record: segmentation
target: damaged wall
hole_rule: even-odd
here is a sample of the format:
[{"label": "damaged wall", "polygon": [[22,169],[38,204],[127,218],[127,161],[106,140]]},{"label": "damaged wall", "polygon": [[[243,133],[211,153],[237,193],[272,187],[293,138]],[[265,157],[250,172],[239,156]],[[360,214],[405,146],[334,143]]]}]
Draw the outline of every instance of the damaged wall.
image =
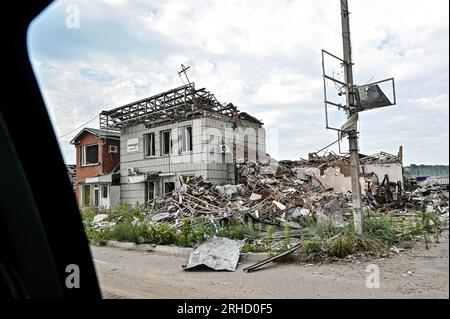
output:
[{"label": "damaged wall", "polygon": [[[234,183],[233,152],[232,146],[233,138],[225,134],[226,129],[232,132],[241,132],[239,128],[244,128],[244,133],[250,136],[245,140],[249,148],[259,149],[265,153],[265,130],[256,124],[241,120],[238,124],[238,130],[233,131],[231,122],[227,119],[203,117],[195,119],[168,124],[156,127],[146,127],[143,123],[123,128],[121,134],[120,150],[121,200],[132,205],[145,203],[146,197],[146,187],[144,182],[130,183],[129,179],[128,170],[134,168],[141,174],[161,172],[150,181],[154,182],[155,196],[164,194],[164,182],[174,182],[176,188],[181,187],[180,180],[183,176],[202,176],[214,184]],[[178,149],[179,129],[186,126],[192,126],[192,151],[180,153]],[[171,130],[171,138],[173,142],[171,155],[161,155],[161,138],[160,131]],[[144,154],[144,134],[155,133],[155,155],[147,158]],[[244,145],[244,136],[239,133],[236,137],[236,145]],[[228,147],[224,153],[222,145],[223,141]],[[130,148],[130,141],[134,141],[133,147]],[[246,127],[255,128],[252,130],[245,130]]]},{"label": "damaged wall", "polygon": [[[332,188],[337,191],[342,193],[351,192],[351,181],[350,170],[344,166],[346,165],[338,167],[328,167],[324,170],[317,167],[300,167],[294,168],[298,178],[304,179],[308,176],[311,176],[316,179],[326,188]],[[403,186],[403,180],[402,165],[398,162],[393,164],[368,164],[359,166],[361,175],[360,178],[361,190],[366,190],[365,179],[362,173],[366,174],[375,173],[378,177],[380,183],[381,183],[386,173],[388,175],[390,182],[396,182],[400,181]]]}]

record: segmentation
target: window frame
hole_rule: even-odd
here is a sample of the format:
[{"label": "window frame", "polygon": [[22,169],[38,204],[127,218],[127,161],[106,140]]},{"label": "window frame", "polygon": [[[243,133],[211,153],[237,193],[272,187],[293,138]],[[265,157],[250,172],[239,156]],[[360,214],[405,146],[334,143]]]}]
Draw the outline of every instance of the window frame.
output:
[{"label": "window frame", "polygon": [[[171,129],[166,129],[168,130],[164,130],[160,131],[160,155],[163,156],[170,156],[172,152],[172,142],[171,133]],[[168,133],[169,143],[169,148],[167,153],[164,153],[165,146],[164,139],[164,134],[167,133]]]},{"label": "window frame", "polygon": [[[163,182],[163,189],[164,195],[166,195],[171,192],[173,192],[176,188],[175,182],[173,181],[167,181]],[[168,192],[167,189],[167,184],[171,184],[174,186],[169,188],[173,188],[172,191]]]},{"label": "window frame", "polygon": [[[81,165],[82,167],[89,166],[95,166],[99,164],[99,153],[98,155],[99,149],[99,145],[97,144],[88,144],[86,145],[82,145],[81,148]],[[86,161],[86,150],[88,147],[92,147],[95,146],[97,147],[97,162],[88,164]]]},{"label": "window frame", "polygon": [[[151,200],[155,199],[157,197],[156,194],[156,182],[152,181],[148,181],[150,182],[146,182],[145,189],[145,198],[147,203]],[[152,198],[149,197],[149,194],[151,189],[150,185],[152,185]]]},{"label": "window frame", "polygon": [[[193,149],[192,125],[188,125],[180,127],[179,128],[179,144],[180,142],[179,151],[181,153],[190,153],[194,150]],[[189,135],[189,139],[187,138]]]},{"label": "window frame", "polygon": [[[156,143],[155,136],[156,136],[155,132],[151,132],[144,134],[144,157],[147,158],[152,158],[156,156]],[[147,155],[147,152],[149,141],[150,136],[152,136],[152,147],[150,150],[151,155]]]}]

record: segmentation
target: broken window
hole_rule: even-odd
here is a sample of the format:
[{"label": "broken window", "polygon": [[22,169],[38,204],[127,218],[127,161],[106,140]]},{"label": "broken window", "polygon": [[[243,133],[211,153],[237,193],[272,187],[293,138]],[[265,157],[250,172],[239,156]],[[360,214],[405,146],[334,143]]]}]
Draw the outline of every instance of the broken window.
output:
[{"label": "broken window", "polygon": [[192,151],[192,127],[190,126],[185,126],[187,127],[182,127],[178,130],[180,130],[179,139],[181,144],[180,147],[180,151],[183,152]]},{"label": "broken window", "polygon": [[165,182],[164,185],[164,193],[167,194],[175,190],[175,183],[173,182]]},{"label": "broken window", "polygon": [[195,176],[191,175],[182,175],[181,177],[184,184],[188,183],[190,179],[191,179]]},{"label": "broken window", "polygon": [[144,147],[145,155],[146,157],[155,156],[155,135],[154,133],[144,134]]},{"label": "broken window", "polygon": [[168,155],[170,154],[171,146],[171,138],[170,134],[171,132],[170,130],[166,130],[161,132],[161,155]]},{"label": "broken window", "polygon": [[248,137],[246,134],[244,137],[244,162],[247,162],[249,158],[248,155],[249,155],[248,152],[249,152],[248,145]]},{"label": "broken window", "polygon": [[146,184],[146,202],[147,202],[155,198],[155,183],[153,182],[149,182],[147,183]]},{"label": "broken window", "polygon": [[94,145],[87,145],[82,147],[82,165],[90,165],[97,164],[98,162],[98,145],[96,144]]}]

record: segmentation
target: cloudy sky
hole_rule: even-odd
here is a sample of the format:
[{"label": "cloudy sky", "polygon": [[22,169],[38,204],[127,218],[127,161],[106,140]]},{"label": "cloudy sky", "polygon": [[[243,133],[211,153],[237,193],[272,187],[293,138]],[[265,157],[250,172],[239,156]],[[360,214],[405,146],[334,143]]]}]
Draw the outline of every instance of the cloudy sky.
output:
[{"label": "cloudy sky", "polygon": [[[190,65],[189,76],[198,88],[206,87],[222,102],[230,102],[263,121],[270,137],[268,151],[278,159],[295,159],[320,149],[336,139],[335,132],[325,130],[321,60],[321,48],[342,56],[339,0],[248,0],[244,1],[220,0],[176,1],[144,0],[82,0],[68,1],[60,0],[52,4],[30,26],[28,36],[29,53],[57,135],[61,136],[95,117],[102,110],[119,106],[182,85],[177,73],[181,63]],[[420,1],[416,0],[350,0],[352,42],[356,84],[362,84],[395,76],[398,105],[360,113],[360,149],[362,153],[388,152],[396,153],[400,145],[404,145],[405,163],[448,164],[449,160],[449,21],[447,0]],[[74,147],[68,143],[77,131],[59,139],[66,163],[75,163]],[[332,124],[342,124],[343,116],[338,112],[331,112]],[[339,66],[329,65],[330,72],[340,73]],[[86,125],[98,128],[98,118]],[[74,16],[79,10],[79,26]],[[332,86],[328,92],[336,94]]]}]

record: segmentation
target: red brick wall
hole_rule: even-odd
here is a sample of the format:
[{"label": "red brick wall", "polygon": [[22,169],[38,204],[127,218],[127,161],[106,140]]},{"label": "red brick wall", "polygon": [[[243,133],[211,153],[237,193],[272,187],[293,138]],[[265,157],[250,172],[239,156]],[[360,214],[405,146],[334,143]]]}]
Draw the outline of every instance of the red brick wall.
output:
[{"label": "red brick wall", "polygon": [[[109,139],[105,140],[105,145],[103,145],[102,165],[103,173],[106,174],[110,173],[119,164],[120,160],[120,141],[118,140]],[[108,146],[110,145],[116,145],[119,152],[115,153],[109,153],[108,150]]]},{"label": "red brick wall", "polygon": [[[76,165],[77,170],[76,172],[77,182],[76,195],[78,201],[80,192],[80,182],[84,182],[86,178],[110,173],[120,162],[120,141],[112,139],[101,139],[93,134],[86,132],[79,137],[76,146]],[[86,145],[91,145],[95,144],[99,145],[99,153],[98,155],[99,161],[98,165],[82,166],[82,147]],[[118,153],[112,154],[108,153],[108,145],[117,145],[119,149]]]}]

